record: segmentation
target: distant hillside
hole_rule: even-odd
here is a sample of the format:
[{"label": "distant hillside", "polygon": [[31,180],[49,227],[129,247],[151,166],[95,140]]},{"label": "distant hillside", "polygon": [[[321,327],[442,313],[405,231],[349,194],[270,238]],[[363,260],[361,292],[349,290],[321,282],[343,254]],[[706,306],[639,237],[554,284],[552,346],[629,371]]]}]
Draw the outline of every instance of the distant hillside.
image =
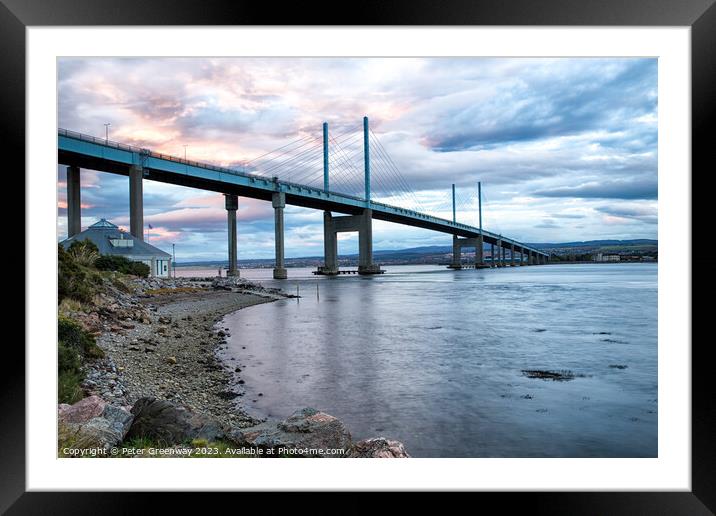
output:
[{"label": "distant hillside", "polygon": [[534,247],[538,249],[555,248],[589,247],[618,246],[629,246],[658,245],[658,240],[642,239],[633,239],[631,240],[596,240],[576,242],[554,243],[528,243],[527,245]]},{"label": "distant hillside", "polygon": [[452,252],[452,246],[423,246],[421,247],[409,248],[397,250],[374,250],[374,256],[379,255],[399,253],[406,254],[428,254],[437,253]]},{"label": "distant hillside", "polygon": [[[576,242],[554,243],[528,243],[528,245],[538,249],[544,249],[561,254],[573,254],[578,249],[583,252],[594,251],[620,251],[627,252],[637,250],[651,249],[656,250],[658,244],[658,240],[642,239],[632,239],[630,240],[596,240]],[[384,263],[388,261],[395,263],[440,263],[445,261],[444,255],[452,253],[452,246],[424,246],[411,248],[392,250],[373,250],[374,257]],[[305,257],[286,258],[286,264],[293,266],[304,266],[317,264],[323,261],[323,256],[309,256]],[[227,265],[227,260],[179,262],[178,266],[186,266],[221,267]],[[273,264],[273,258],[261,259],[239,260],[239,264],[243,266],[269,266]],[[338,257],[343,261],[350,262],[357,261],[358,254],[343,254]]]}]

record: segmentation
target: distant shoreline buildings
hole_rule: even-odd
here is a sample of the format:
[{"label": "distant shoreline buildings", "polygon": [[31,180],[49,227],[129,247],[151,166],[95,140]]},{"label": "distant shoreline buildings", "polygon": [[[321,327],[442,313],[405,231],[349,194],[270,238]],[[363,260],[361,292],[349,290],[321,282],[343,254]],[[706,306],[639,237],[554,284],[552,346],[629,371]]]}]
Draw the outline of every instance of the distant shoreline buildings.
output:
[{"label": "distant shoreline buildings", "polygon": [[592,260],[596,262],[617,262],[621,261],[620,255],[616,254],[604,254],[600,252],[593,255]]}]

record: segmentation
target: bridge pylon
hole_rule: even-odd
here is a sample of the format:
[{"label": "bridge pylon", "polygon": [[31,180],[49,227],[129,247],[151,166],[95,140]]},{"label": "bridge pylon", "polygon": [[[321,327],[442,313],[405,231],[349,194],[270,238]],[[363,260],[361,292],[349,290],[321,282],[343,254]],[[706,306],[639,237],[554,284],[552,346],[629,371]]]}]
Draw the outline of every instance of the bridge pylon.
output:
[{"label": "bridge pylon", "polygon": [[144,241],[143,206],[143,184],[144,170],[141,165],[134,165],[129,168],[129,196],[130,218],[130,231],[131,235],[140,240]]},{"label": "bridge pylon", "polygon": [[272,195],[272,207],[274,208],[275,228],[275,266],[273,270],[273,279],[287,279],[287,271],[285,267],[284,252],[284,219],[285,197],[285,193],[277,192]]},{"label": "bridge pylon", "polygon": [[80,197],[81,193],[80,182],[80,167],[76,166],[68,166],[66,171],[67,175],[67,229],[69,238],[81,232],[81,201]]},{"label": "bridge pylon", "polygon": [[228,241],[228,276],[239,276],[239,270],[237,264],[237,227],[236,216],[238,208],[238,196],[234,194],[225,194],[225,207],[227,211]]}]

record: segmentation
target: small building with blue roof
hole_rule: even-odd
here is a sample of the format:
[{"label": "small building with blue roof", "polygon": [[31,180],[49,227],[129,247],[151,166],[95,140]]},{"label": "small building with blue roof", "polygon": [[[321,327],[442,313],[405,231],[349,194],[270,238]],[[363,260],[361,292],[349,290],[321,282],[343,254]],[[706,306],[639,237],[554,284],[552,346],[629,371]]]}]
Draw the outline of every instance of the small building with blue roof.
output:
[{"label": "small building with blue roof", "polygon": [[83,231],[59,243],[66,249],[74,242],[88,240],[96,245],[101,255],[108,255],[123,256],[130,260],[142,262],[150,267],[150,276],[159,277],[169,277],[171,268],[171,258],[170,254],[123,231],[116,225],[103,218]]}]

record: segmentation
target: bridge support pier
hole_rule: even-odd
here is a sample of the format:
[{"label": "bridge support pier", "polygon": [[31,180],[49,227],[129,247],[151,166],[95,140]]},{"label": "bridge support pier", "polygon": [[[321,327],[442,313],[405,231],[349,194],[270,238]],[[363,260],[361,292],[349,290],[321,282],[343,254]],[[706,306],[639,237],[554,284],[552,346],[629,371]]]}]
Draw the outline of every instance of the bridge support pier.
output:
[{"label": "bridge support pier", "polygon": [[237,232],[236,213],[238,209],[238,196],[233,194],[225,194],[225,207],[227,211],[228,233],[228,276],[239,276],[239,271],[237,265]]},{"label": "bridge support pier", "polygon": [[475,251],[475,268],[485,268],[484,259],[484,239],[481,233],[477,238],[477,243]]},{"label": "bridge support pier", "polygon": [[495,244],[491,242],[490,247],[491,262],[490,266],[492,267],[496,267],[495,250]]},{"label": "bridge support pier", "polygon": [[337,236],[334,228],[333,217],[330,211],[324,211],[324,265],[319,267],[319,271],[327,275],[333,275],[338,274],[339,271],[337,261]]},{"label": "bridge support pier", "polygon": [[534,251],[530,251],[532,250],[528,251],[528,265],[535,265],[535,256]]},{"label": "bridge support pier", "polygon": [[334,275],[339,273],[337,261],[337,232],[352,232],[357,231],[359,235],[359,260],[358,273],[362,275],[379,274],[383,272],[378,265],[373,263],[372,250],[372,209],[366,208],[359,214],[355,215],[334,217],[330,212],[324,212],[324,266],[319,267],[319,273],[326,275]]},{"label": "bridge support pier", "polygon": [[519,255],[520,255],[519,266],[524,266],[525,264],[525,255],[524,248],[521,248]]},{"label": "bridge support pier", "polygon": [[510,264],[513,268],[515,265],[515,245],[513,244],[511,244],[511,252],[510,254],[511,258],[511,262]]},{"label": "bridge support pier", "polygon": [[275,266],[273,270],[273,275],[274,279],[287,279],[287,271],[285,267],[284,254],[284,219],[285,197],[285,193],[274,193],[272,196],[272,205],[274,209],[275,221]]},{"label": "bridge support pier", "polygon": [[452,254],[452,262],[449,267],[453,269],[462,269],[461,260],[461,247],[458,235],[453,235]]},{"label": "bridge support pier", "polygon": [[143,167],[134,165],[129,168],[129,192],[130,226],[130,231],[131,235],[140,240],[144,241],[143,206]]},{"label": "bridge support pier", "polygon": [[363,275],[372,274],[377,274],[381,273],[380,266],[373,263],[372,246],[372,209],[363,209],[362,215],[360,215],[359,230],[359,262],[358,273]]},{"label": "bridge support pier", "polygon": [[502,246],[501,247],[501,266],[503,267],[507,267],[506,251],[506,247]]},{"label": "bridge support pier", "polygon": [[67,230],[69,238],[81,232],[81,215],[80,182],[80,168],[76,166],[68,166],[66,171],[67,175]]},{"label": "bridge support pier", "polygon": [[482,235],[475,237],[461,238],[456,235],[453,235],[453,252],[451,264],[447,268],[455,269],[470,268],[470,266],[463,266],[461,259],[462,247],[474,247],[475,251],[474,266],[475,269],[489,267],[489,265],[485,265],[484,260],[483,246],[484,242]]},{"label": "bridge support pier", "polygon": [[504,256],[502,246],[502,241],[498,240],[496,245],[497,249],[496,258],[497,258],[496,267],[502,267],[504,266],[503,259],[504,261]]}]

